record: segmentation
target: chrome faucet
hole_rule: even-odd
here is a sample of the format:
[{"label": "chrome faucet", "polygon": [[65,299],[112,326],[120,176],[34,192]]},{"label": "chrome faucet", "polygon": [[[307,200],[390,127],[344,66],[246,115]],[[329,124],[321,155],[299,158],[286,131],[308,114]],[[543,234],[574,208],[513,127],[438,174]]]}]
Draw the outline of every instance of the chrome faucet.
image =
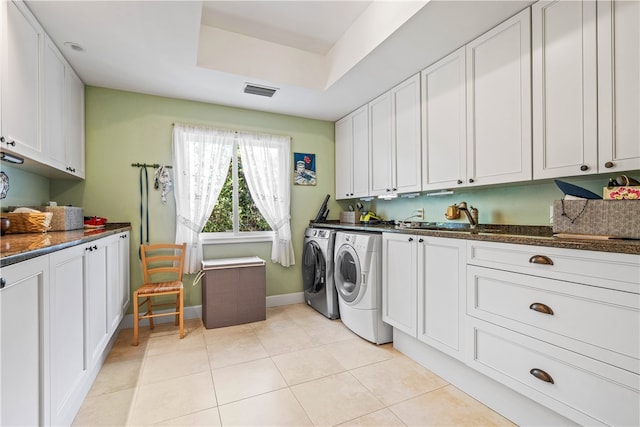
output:
[{"label": "chrome faucet", "polygon": [[478,210],[471,205],[468,209],[467,206],[467,202],[463,201],[459,203],[458,208],[459,210],[464,212],[470,224],[471,231],[477,230],[478,220]]}]

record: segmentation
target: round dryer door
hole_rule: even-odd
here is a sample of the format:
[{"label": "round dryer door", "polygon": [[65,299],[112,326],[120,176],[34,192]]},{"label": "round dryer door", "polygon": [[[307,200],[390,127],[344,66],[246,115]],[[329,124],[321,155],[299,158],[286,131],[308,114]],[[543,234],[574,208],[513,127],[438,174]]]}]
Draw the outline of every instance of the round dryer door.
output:
[{"label": "round dryer door", "polygon": [[305,291],[312,293],[317,293],[325,290],[326,261],[321,249],[317,242],[311,240],[304,244],[302,259],[302,266],[303,286]]},{"label": "round dryer door", "polygon": [[361,288],[362,281],[361,274],[361,268],[359,259],[353,247],[345,244],[340,247],[336,253],[334,271],[334,280],[337,291],[339,295],[345,302],[350,303],[354,302],[358,298]]}]

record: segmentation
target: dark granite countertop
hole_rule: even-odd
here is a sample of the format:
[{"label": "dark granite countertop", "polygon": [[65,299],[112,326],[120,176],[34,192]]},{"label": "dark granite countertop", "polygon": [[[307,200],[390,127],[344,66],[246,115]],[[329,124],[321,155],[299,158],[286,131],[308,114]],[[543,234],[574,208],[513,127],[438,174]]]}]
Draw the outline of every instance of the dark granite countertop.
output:
[{"label": "dark granite countertop", "polygon": [[605,252],[632,254],[640,255],[640,240],[624,239],[602,239],[575,237],[555,237],[551,227],[541,226],[500,225],[493,224],[487,225],[479,224],[478,233],[471,233],[465,229],[468,225],[461,223],[443,223],[441,229],[406,228],[390,224],[367,225],[359,224],[346,224],[335,221],[330,221],[326,223],[310,223],[311,226],[355,231],[378,232],[389,232],[460,239],[531,245]]},{"label": "dark granite countertop", "polygon": [[3,235],[0,239],[0,267],[3,267],[73,246],[82,244],[111,235],[120,233],[132,229],[130,223],[109,223],[102,229],[83,229],[42,233],[31,233],[11,234]]}]

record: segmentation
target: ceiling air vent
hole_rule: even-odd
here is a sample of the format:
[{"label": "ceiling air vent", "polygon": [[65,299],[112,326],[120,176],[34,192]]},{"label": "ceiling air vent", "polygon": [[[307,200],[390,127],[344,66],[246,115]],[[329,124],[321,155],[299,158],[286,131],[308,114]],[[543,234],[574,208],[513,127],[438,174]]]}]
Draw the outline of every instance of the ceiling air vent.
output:
[{"label": "ceiling air vent", "polygon": [[262,96],[268,97],[272,97],[278,89],[277,88],[273,88],[246,83],[244,89],[244,93]]}]

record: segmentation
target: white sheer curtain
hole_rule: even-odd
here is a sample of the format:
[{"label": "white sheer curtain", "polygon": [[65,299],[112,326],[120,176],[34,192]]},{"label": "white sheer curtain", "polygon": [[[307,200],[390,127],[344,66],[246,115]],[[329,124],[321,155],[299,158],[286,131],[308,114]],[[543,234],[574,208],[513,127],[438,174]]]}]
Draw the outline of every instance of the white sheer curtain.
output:
[{"label": "white sheer curtain", "polygon": [[173,135],[174,191],[176,202],[176,243],[187,242],[184,273],[194,273],[200,270],[203,257],[201,244],[199,242],[199,235],[212,211],[225,181],[232,155],[235,132],[230,130],[224,130],[181,124],[174,124]]},{"label": "white sheer curtain", "polygon": [[295,260],[292,243],[290,221],[290,182],[291,176],[290,153],[290,137],[248,132],[238,132],[238,140],[245,177],[253,200],[263,216],[274,232],[271,259],[285,267],[295,264]]}]

